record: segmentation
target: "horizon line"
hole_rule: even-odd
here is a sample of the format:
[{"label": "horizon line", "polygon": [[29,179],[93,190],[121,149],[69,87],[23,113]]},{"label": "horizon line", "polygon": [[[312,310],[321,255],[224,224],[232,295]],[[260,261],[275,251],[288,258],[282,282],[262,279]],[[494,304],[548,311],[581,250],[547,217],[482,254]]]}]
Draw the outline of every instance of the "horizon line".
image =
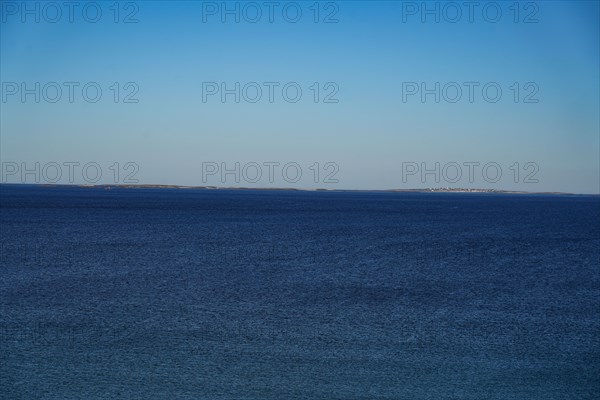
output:
[{"label": "horizon line", "polygon": [[187,185],[155,184],[85,184],[67,183],[63,184],[41,183],[12,183],[0,182],[0,186],[37,186],[54,188],[57,187],[65,187],[97,189],[102,189],[109,190],[113,188],[124,189],[172,189],[221,190],[246,190],[269,191],[296,191],[319,192],[374,192],[397,193],[407,192],[408,193],[456,193],[479,194],[508,194],[541,195],[567,195],[600,196],[600,193],[578,193],[555,191],[546,191],[536,192],[517,190],[472,188],[454,188],[444,187],[410,188],[406,189],[400,188],[376,189],[340,189],[318,188],[276,187],[249,187],[239,186]]}]

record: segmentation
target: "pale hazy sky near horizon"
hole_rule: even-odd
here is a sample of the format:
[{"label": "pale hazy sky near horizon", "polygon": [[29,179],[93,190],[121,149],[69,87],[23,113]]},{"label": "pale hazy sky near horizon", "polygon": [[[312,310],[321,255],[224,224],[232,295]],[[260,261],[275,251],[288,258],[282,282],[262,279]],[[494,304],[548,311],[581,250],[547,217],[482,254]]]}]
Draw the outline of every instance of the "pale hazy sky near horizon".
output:
[{"label": "pale hazy sky near horizon", "polygon": [[[113,183],[117,168],[121,184],[129,172],[141,184],[157,184],[364,189],[436,187],[478,187],[513,190],[600,193],[600,121],[599,2],[566,2],[476,2],[471,20],[464,2],[427,2],[440,15],[421,13],[422,2],[277,2],[270,23],[269,6],[264,2],[226,2],[233,13],[222,15],[222,2],[180,1],[103,2],[78,2],[70,22],[69,10],[61,3],[29,2],[29,15],[21,2],[2,1],[0,72],[2,91],[0,118],[0,158],[2,162],[2,182],[33,182],[36,174],[22,176],[14,168],[41,166],[41,184],[61,164],[61,183],[66,183],[67,162],[75,162],[74,183],[88,183],[80,170],[85,163],[97,163],[103,173],[98,183]],[[240,182],[235,182],[235,173],[220,176],[222,162],[230,169],[240,162]],[[231,89],[240,82],[239,103],[232,92],[221,99],[221,82]],[[421,82],[431,89],[439,82],[439,103],[432,92],[421,98]],[[439,183],[434,172],[421,176],[422,164],[433,170],[439,162]],[[268,182],[268,162],[276,162],[274,182]],[[281,178],[282,165],[294,163],[287,180]],[[473,182],[468,180],[469,162],[475,162]],[[475,82],[472,103],[465,82]],[[100,87],[103,96],[93,103],[95,87]],[[491,175],[483,176],[482,165],[492,165]],[[297,102],[292,102],[297,86],[303,91]],[[256,181],[256,164],[261,166],[263,176]],[[293,178],[299,166],[303,176],[295,183]],[[72,103],[67,82],[74,82]],[[273,102],[266,82],[273,82]],[[461,167],[461,179],[455,179],[457,165]],[[288,83],[288,101],[281,90]],[[257,99],[256,85],[262,88],[262,96]],[[494,181],[498,166],[503,175]],[[493,102],[498,87],[503,93]],[[81,91],[87,83],[87,100]],[[457,85],[463,94],[457,99]]]}]

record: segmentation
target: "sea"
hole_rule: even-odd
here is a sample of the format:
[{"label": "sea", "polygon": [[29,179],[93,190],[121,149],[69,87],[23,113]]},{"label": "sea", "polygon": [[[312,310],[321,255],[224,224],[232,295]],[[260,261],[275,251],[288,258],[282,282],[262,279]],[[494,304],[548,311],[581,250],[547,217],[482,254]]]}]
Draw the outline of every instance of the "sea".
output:
[{"label": "sea", "polygon": [[0,185],[0,399],[225,399],[229,400],[474,399],[564,400],[600,398],[600,196],[473,193],[425,193],[119,188],[19,185]]}]

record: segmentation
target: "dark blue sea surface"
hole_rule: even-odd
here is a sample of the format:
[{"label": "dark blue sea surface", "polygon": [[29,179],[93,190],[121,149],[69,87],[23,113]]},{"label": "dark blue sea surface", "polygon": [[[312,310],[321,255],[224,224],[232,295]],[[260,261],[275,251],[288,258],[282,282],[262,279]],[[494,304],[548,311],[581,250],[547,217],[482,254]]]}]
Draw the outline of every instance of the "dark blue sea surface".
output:
[{"label": "dark blue sea surface", "polygon": [[111,189],[2,185],[0,189],[1,264],[0,287],[0,397],[8,399],[234,399],[281,400],[304,399],[487,399],[600,399],[600,197],[587,196],[414,193],[381,193],[149,189]]}]

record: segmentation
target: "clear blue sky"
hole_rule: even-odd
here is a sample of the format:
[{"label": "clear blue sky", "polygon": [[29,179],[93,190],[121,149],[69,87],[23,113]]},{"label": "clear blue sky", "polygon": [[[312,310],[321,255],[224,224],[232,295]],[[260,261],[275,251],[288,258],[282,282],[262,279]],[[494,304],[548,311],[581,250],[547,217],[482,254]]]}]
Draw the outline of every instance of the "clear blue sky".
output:
[{"label": "clear blue sky", "polygon": [[[314,22],[313,2],[296,2],[283,12],[284,1],[274,9],[274,23],[269,22],[269,9],[260,1],[251,5],[239,1],[240,23],[231,14],[222,22],[218,3],[142,1],[135,5],[121,2],[117,24],[111,2],[98,2],[103,13],[97,24],[85,20],[81,5],[73,11],[73,23],[69,21],[68,9],[63,7],[61,17],[43,2],[29,2],[29,8],[39,7],[39,23],[35,14],[23,14],[22,3],[2,1],[0,77],[3,84],[0,121],[0,157],[3,163],[97,162],[104,172],[100,183],[112,182],[112,163],[136,162],[138,183],[233,186],[252,186],[242,178],[238,185],[231,174],[223,183],[214,175],[203,181],[202,162],[226,163],[233,169],[234,163],[297,162],[304,172],[298,183],[260,180],[254,186],[320,187],[358,189],[375,189],[443,186],[596,193],[600,190],[599,2],[592,2],[520,2],[518,17],[511,2],[498,2],[481,11],[488,2],[481,1],[470,22],[467,8],[462,7],[462,17],[454,24],[455,10],[440,1],[440,23],[430,14],[421,15],[421,2],[358,2],[319,3],[319,23]],[[484,180],[477,166],[473,183],[465,178],[468,168],[463,166],[463,178],[456,183],[434,182],[434,176],[407,175],[403,181],[403,162],[434,169],[434,163],[496,163],[502,168],[503,178],[496,183]],[[235,101],[231,94],[223,104],[219,94],[203,98],[203,82],[227,83],[280,82],[270,103],[266,87],[259,102]],[[428,95],[423,103],[419,93],[403,99],[403,82],[434,84],[480,82],[470,103],[466,87],[456,104]],[[50,103],[40,92],[41,102],[11,92],[24,81],[29,88],[49,83],[80,82],[70,103],[66,85],[58,102]],[[96,82],[104,92],[98,103],[85,102],[80,89],[88,82]],[[297,104],[283,100],[280,87],[294,81],[304,90]],[[491,104],[482,97],[481,86],[493,81],[503,90],[500,101]],[[336,183],[322,183],[326,162],[337,163]],[[528,161],[537,164],[536,183],[523,182]],[[127,82],[135,82],[138,103],[123,103],[123,99],[135,86],[124,87]],[[323,103],[323,98],[337,86],[336,103]],[[320,102],[314,103],[312,83],[320,82]],[[319,183],[314,183],[311,164],[320,163]],[[244,20],[255,18],[254,4],[261,6],[262,18],[256,23]],[[113,83],[120,83],[119,103],[113,102]],[[299,21],[291,24],[297,3],[303,11]],[[123,18],[132,13],[138,23],[123,23]],[[519,162],[520,175],[514,183],[514,163]],[[492,24],[497,4],[503,15]],[[94,19],[96,9],[87,8],[87,19]],[[53,98],[55,88],[47,86],[47,98]],[[337,23],[322,23],[330,13]],[[518,102],[514,101],[516,81],[519,86]],[[524,103],[525,98],[536,99],[537,103]],[[85,183],[77,173],[75,183]],[[237,2],[226,3],[233,10]]]}]

